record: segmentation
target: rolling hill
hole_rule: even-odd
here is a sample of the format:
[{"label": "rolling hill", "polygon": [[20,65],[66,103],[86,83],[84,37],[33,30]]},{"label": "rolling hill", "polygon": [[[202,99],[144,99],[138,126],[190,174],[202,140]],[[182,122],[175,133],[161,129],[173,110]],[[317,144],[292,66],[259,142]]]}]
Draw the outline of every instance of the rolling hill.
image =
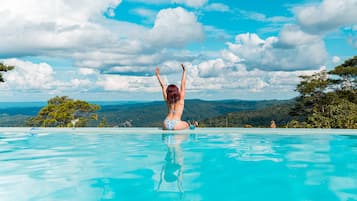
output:
[{"label": "rolling hill", "polygon": [[[272,113],[267,109],[275,106],[287,104],[292,102],[292,100],[274,100],[256,101],[234,100],[204,101],[206,100],[191,99],[193,100],[185,100],[185,109],[182,120],[196,120],[202,122],[206,126],[222,126],[221,118],[225,118],[225,115],[241,114],[239,115],[249,114],[250,117],[255,116],[259,116],[263,112],[268,114],[267,120],[272,117],[268,115]],[[162,101],[153,101],[134,104],[128,104],[110,105],[104,104],[98,112],[99,120],[105,118],[108,127],[121,127],[126,126],[143,127],[160,126],[167,113],[167,109],[165,103]],[[0,108],[0,126],[26,126],[26,120],[31,117],[35,116],[41,108],[39,107],[22,107],[20,108],[13,107],[9,108]],[[249,118],[252,120],[242,121],[244,122],[231,125],[239,125],[248,124],[255,125],[253,121],[257,121],[255,118]],[[89,126],[97,126],[98,122],[91,121]],[[285,113],[282,118],[286,118]],[[262,123],[264,121],[258,121]],[[255,113],[254,111],[259,111]]]}]

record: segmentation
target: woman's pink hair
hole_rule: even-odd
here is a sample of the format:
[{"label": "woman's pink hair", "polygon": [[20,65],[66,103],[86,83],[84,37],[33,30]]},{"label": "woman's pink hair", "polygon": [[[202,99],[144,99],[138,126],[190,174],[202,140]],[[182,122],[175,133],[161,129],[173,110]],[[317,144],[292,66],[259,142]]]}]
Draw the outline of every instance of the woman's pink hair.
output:
[{"label": "woman's pink hair", "polygon": [[167,97],[167,101],[170,105],[171,104],[175,103],[180,100],[180,95],[179,90],[177,86],[173,84],[172,84],[168,85],[168,86],[166,90]]}]

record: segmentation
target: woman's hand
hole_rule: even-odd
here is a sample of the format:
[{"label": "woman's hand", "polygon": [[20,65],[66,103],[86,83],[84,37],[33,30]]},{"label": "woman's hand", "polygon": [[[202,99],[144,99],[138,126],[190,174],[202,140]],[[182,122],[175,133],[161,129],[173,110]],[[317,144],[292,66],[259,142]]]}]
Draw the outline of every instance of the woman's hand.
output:
[{"label": "woman's hand", "polygon": [[160,75],[160,71],[159,68],[156,68],[155,72],[156,76],[159,76]]},{"label": "woman's hand", "polygon": [[181,64],[182,70],[185,71],[186,70],[184,64]]}]

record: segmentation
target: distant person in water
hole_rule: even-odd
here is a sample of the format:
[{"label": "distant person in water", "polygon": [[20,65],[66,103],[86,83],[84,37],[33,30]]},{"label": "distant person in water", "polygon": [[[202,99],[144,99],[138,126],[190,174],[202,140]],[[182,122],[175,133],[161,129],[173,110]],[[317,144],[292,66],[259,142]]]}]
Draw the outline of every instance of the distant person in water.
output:
[{"label": "distant person in water", "polygon": [[190,122],[181,121],[182,113],[183,115],[184,105],[185,90],[186,80],[186,69],[185,67],[182,63],[181,65],[183,72],[182,76],[180,89],[176,86],[177,85],[171,84],[166,87],[166,86],[160,76],[160,71],[158,67],[156,70],[156,76],[161,86],[164,100],[167,104],[168,110],[168,114],[163,122],[163,129],[168,130],[181,130],[189,128],[193,129],[194,128],[199,124],[195,121],[192,125]]}]

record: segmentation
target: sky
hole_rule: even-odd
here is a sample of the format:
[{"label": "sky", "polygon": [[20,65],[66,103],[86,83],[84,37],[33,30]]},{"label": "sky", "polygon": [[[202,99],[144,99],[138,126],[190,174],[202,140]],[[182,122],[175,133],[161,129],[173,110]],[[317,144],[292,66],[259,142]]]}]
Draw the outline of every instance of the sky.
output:
[{"label": "sky", "polygon": [[211,100],[226,99],[258,100],[271,99],[290,99],[298,95],[294,90],[299,82],[299,75],[308,75],[324,69],[329,70],[357,54],[357,0],[276,0],[272,1],[260,0],[120,0],[25,0],[0,0],[0,62],[15,66],[15,70],[4,73],[6,83],[0,83],[0,101],[45,101],[57,95],[90,101],[162,100],[161,88],[154,74],[155,68],[159,67],[166,84],[180,84],[182,70],[179,64],[185,64],[187,68],[186,98]]}]

